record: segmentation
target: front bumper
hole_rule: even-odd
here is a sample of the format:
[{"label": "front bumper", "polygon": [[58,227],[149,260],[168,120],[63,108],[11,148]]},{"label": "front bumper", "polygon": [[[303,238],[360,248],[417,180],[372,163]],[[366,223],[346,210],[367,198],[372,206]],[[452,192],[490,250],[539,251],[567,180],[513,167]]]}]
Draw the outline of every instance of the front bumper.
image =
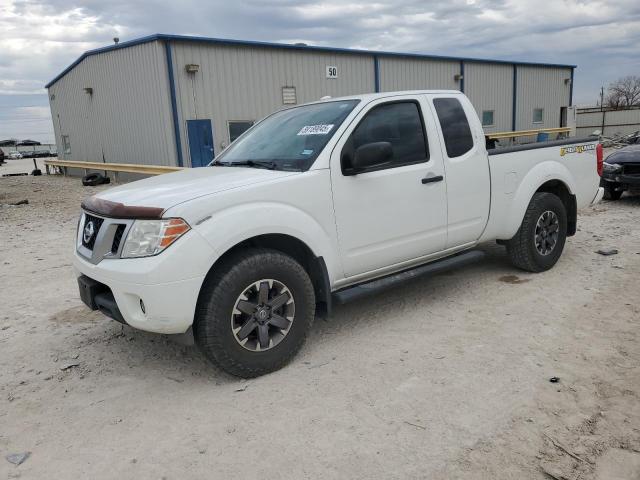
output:
[{"label": "front bumper", "polygon": [[616,183],[625,185],[629,185],[640,186],[640,175],[611,174],[603,174],[602,179],[603,181],[608,182]]},{"label": "front bumper", "polygon": [[80,275],[77,279],[80,293],[81,300],[92,310],[99,310],[106,315],[121,323],[126,323],[118,307],[114,297],[111,291],[107,286],[84,275]]},{"label": "front bumper", "polygon": [[92,293],[84,294],[90,301],[83,300],[91,308],[100,310],[107,315],[140,330],[166,334],[177,334],[186,332],[193,323],[198,296],[205,277],[216,256],[207,242],[196,232],[191,231],[164,252],[156,256],[131,259],[104,259],[96,265],[75,251],[73,265],[81,289],[82,278],[85,277],[99,284]]},{"label": "front bumper", "polygon": [[88,301],[82,299],[92,310],[99,310],[109,317],[138,329],[156,333],[177,334],[186,332],[193,322],[198,295],[204,278],[199,278],[163,284],[149,285],[134,284],[103,279],[93,271],[93,277],[83,274],[81,270],[76,270],[80,289],[85,288],[79,284],[93,281],[98,284],[98,291],[88,296]]}]

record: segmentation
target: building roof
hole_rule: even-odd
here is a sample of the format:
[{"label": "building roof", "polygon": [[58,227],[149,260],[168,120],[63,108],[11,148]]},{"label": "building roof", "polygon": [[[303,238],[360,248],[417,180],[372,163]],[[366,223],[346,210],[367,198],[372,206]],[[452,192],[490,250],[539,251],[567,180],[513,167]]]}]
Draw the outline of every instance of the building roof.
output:
[{"label": "building roof", "polygon": [[225,39],[193,36],[162,34],[155,34],[95,49],[86,51],[75,61],[44,86],[48,89],[81,62],[84,58],[102,53],[126,48],[155,41],[177,41],[237,46],[243,46],[263,48],[272,48],[318,52],[356,54],[363,54],[380,57],[401,57],[470,62],[547,67],[576,68],[576,65],[533,62],[503,60],[480,58],[447,56],[426,54],[380,51],[303,45],[305,44],[287,44],[257,41]]}]

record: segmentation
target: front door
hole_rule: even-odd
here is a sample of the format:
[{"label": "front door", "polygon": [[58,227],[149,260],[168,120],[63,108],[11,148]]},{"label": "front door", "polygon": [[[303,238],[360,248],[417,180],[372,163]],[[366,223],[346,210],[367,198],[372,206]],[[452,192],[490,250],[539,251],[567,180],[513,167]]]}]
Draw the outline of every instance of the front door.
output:
[{"label": "front door", "polygon": [[214,158],[213,135],[211,121],[210,119],[204,119],[200,120],[187,120],[187,126],[189,145],[191,163],[191,167],[202,167],[207,165]]},{"label": "front door", "polygon": [[[332,189],[340,250],[346,277],[365,273],[435,253],[445,249],[447,229],[446,185],[441,153],[438,147],[435,127],[432,122],[424,123],[422,112],[425,100],[408,97],[397,97],[392,101],[382,99],[373,103],[355,119],[357,126],[349,136],[340,140],[333,151],[331,161]],[[345,162],[359,146],[377,142],[389,142],[394,154],[388,163],[368,171],[351,175]]]}]

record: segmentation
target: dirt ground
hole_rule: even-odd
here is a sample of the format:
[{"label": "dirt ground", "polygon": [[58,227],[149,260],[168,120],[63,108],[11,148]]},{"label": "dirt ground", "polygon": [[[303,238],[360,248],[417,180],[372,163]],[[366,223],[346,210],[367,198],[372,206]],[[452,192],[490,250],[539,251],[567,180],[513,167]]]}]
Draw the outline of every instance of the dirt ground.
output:
[{"label": "dirt ground", "polygon": [[[640,479],[640,197],[624,197],[580,212],[578,235],[569,239],[559,264],[551,271],[537,275],[516,271],[509,265],[502,246],[484,245],[489,258],[473,266],[413,283],[380,296],[337,308],[331,317],[317,320],[306,346],[290,365],[275,373],[249,381],[233,378],[211,367],[196,350],[163,337],[126,328],[82,306],[70,264],[80,200],[104,188],[82,187],[79,179],[45,176],[0,178],[0,205],[28,198],[29,205],[0,207],[0,478],[128,478],[431,479]],[[31,455],[18,467],[5,456],[27,452]],[[601,248],[618,248],[618,255],[602,256],[594,252]]]}]

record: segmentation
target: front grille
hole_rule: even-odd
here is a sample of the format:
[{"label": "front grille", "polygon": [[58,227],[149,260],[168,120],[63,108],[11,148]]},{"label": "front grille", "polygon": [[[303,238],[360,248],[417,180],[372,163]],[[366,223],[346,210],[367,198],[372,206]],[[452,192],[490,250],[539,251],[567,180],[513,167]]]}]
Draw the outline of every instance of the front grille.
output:
[{"label": "front grille", "polygon": [[[89,250],[93,250],[97,236],[104,219],[102,218],[87,214],[85,214],[85,220],[83,229],[80,233],[82,236],[82,245]],[[93,224],[91,235],[89,235],[90,229],[89,224]]]},{"label": "front grille", "polygon": [[627,164],[623,165],[623,173],[629,175],[640,175],[640,164]]},{"label": "front grille", "polygon": [[112,254],[116,254],[118,251],[123,235],[126,225],[122,224],[119,224],[116,230],[113,241],[111,250]]}]

